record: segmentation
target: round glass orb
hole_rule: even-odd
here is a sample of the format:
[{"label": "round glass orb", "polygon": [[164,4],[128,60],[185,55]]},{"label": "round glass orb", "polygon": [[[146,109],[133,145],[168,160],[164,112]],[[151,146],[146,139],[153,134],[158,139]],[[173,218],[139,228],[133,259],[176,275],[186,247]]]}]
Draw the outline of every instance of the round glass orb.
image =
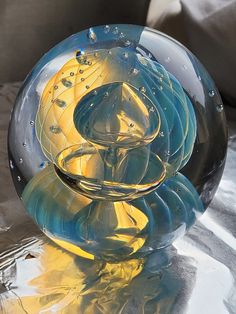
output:
[{"label": "round glass orb", "polygon": [[192,53],[179,43],[166,35],[146,27],[127,25],[107,25],[91,28],[73,35],[56,46],[44,55],[26,79],[18,95],[12,115],[9,131],[9,162],[16,190],[23,201],[26,209],[44,233],[64,248],[86,258],[113,261],[142,257],[170,244],[187,230],[204,211],[212,199],[219,183],[224,166],[227,143],[227,134],[223,105],[217,88],[207,72]]}]

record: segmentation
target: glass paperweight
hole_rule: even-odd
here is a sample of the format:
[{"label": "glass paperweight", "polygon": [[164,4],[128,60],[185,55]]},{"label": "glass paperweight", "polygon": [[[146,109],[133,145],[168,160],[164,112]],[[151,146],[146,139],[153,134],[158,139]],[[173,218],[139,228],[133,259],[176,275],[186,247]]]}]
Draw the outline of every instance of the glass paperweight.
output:
[{"label": "glass paperweight", "polygon": [[129,25],[107,25],[91,28],[73,35],[60,43],[43,56],[26,79],[18,95],[12,115],[9,131],[9,164],[16,189],[30,215],[45,234],[62,247],[78,255],[91,259],[99,259],[110,262],[143,257],[169,245],[193,225],[197,217],[203,213],[212,199],[219,183],[224,166],[227,142],[227,134],[223,105],[217,88],[207,72],[192,53],[179,43],[164,34],[145,27]]}]

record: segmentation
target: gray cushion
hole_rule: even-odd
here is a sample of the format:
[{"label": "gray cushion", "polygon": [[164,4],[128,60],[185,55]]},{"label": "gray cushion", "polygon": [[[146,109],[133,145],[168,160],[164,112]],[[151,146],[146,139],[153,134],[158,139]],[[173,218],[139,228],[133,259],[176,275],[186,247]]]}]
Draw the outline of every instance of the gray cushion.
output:
[{"label": "gray cushion", "polygon": [[178,6],[178,1],[174,0],[166,9],[162,16],[158,17],[158,11],[156,20],[154,23],[152,14],[152,24],[156,28],[174,37],[180,41],[194,52],[206,67],[216,82],[220,90],[230,103],[235,105],[236,95],[235,79],[236,67],[236,0],[180,0],[180,10],[175,10]]}]

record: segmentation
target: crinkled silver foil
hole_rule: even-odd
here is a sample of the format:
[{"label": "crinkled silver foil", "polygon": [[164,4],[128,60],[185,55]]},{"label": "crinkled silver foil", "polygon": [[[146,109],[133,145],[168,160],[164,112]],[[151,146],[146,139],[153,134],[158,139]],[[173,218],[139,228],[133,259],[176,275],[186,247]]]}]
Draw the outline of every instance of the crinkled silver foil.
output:
[{"label": "crinkled silver foil", "polygon": [[132,261],[115,264],[109,264],[82,259],[61,249],[44,236],[27,215],[15,192],[8,167],[7,149],[6,144],[8,123],[11,109],[20,84],[14,83],[2,85],[0,89],[0,220],[0,313],[15,314],[27,313],[31,314],[42,313],[80,313],[91,314],[95,313],[120,314],[142,313],[175,314],[213,314],[236,313],[236,196],[236,109],[227,108],[229,131],[228,155],[223,177],[215,198],[206,212],[184,237],[176,241],[173,246],[150,256],[149,260]]}]

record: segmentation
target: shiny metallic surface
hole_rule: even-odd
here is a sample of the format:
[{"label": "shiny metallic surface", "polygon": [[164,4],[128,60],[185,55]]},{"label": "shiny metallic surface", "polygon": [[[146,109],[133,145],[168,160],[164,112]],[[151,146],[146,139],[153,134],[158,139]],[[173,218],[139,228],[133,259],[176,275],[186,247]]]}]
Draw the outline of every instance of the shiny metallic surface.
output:
[{"label": "shiny metallic surface", "polygon": [[236,203],[235,199],[236,183],[236,110],[225,107],[228,114],[229,135],[228,152],[224,174],[216,195],[206,212],[184,237],[174,242],[173,246],[159,251],[145,260],[132,260],[113,264],[83,259],[65,251],[56,245],[43,235],[27,215],[15,192],[8,168],[6,143],[8,123],[11,109],[20,84],[6,84],[0,87],[0,164],[1,168],[0,181],[0,205],[1,209],[0,220],[0,313],[27,313],[31,314],[42,313],[124,313],[129,314],[134,313],[189,314],[202,313],[213,314],[236,313],[236,287],[235,283],[236,275]]}]

